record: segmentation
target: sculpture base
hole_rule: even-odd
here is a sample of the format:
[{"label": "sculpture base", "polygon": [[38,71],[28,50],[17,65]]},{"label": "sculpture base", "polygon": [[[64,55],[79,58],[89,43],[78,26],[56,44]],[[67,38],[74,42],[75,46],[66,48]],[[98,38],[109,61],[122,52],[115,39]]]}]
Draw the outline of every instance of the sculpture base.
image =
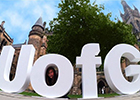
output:
[{"label": "sculpture base", "polygon": [[118,96],[110,98],[105,98],[101,97],[92,99],[81,99],[83,98],[73,99],[61,98],[51,99],[43,97],[33,96],[26,96],[19,94],[13,94],[7,93],[0,91],[0,100],[133,100],[131,99],[136,100],[140,100],[140,93],[139,93],[132,95],[126,95]]}]

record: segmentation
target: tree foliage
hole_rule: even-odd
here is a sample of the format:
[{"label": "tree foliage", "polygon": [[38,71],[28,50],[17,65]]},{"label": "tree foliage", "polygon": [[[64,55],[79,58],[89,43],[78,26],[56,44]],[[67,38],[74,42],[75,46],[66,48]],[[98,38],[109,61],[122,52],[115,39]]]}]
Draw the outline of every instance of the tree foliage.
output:
[{"label": "tree foliage", "polygon": [[101,55],[103,60],[111,48],[117,44],[123,43],[132,44],[132,45],[136,43],[136,39],[134,35],[130,32],[132,32],[132,28],[131,26],[119,21],[118,22],[114,22],[110,20],[111,15],[109,12],[106,16],[102,11],[104,10],[104,6],[103,5],[99,5],[99,6],[94,2],[92,5],[89,0],[63,0],[59,5],[60,10],[56,19],[55,17],[50,23],[51,31],[53,31],[53,35],[49,37],[48,48],[48,52],[51,53],[57,53],[66,56],[74,65],[76,56],[80,56],[82,47],[86,44],[89,43],[99,43],[100,45],[100,50],[101,50],[99,55]]}]

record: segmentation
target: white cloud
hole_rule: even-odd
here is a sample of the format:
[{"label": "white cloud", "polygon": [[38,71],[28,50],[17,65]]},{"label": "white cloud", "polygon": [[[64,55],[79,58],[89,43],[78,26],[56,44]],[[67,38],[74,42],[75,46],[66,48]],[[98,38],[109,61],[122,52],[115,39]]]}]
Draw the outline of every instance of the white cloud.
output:
[{"label": "white cloud", "polygon": [[48,24],[50,19],[51,21],[56,15],[57,10],[59,10],[54,6],[58,4],[55,3],[59,1],[57,0],[24,0],[15,0],[13,1],[5,2],[0,1],[0,13],[1,11],[0,21],[5,20],[6,22],[4,26],[8,34],[17,42],[24,42],[25,39],[27,39],[29,32],[30,31],[32,26],[37,20],[41,15],[44,21],[47,21]]},{"label": "white cloud", "polygon": [[[61,0],[9,0],[9,2],[7,2],[3,0],[1,0],[0,3],[0,10],[1,14],[0,17],[0,21],[4,20],[6,21],[5,26],[5,28],[9,35],[13,37],[17,44],[19,42],[24,42],[27,38],[30,30],[31,30],[32,25],[36,22],[39,17],[42,16],[43,20],[47,22],[47,26],[49,22],[49,21],[53,19],[53,18],[57,16],[56,13],[58,13],[58,8],[56,7]],[[121,0],[96,0],[97,5],[98,4],[104,4],[105,6],[105,11],[103,12],[107,13],[112,12],[113,18],[118,17],[121,19],[119,14],[119,10],[123,11],[121,3]],[[132,8],[133,4],[140,10],[140,5],[139,7],[140,1],[140,0],[126,0],[126,1]],[[95,0],[91,0],[91,2],[92,4]]]},{"label": "white cloud", "polygon": [[97,4],[104,4],[105,3],[115,1],[113,0],[91,0],[92,2],[96,1]]},{"label": "white cloud", "polygon": [[33,10],[32,13],[33,11],[34,16],[42,16],[43,12],[43,11],[42,7],[41,7],[37,5]]},{"label": "white cloud", "polygon": [[43,4],[44,12],[44,13],[48,19],[48,20],[52,20],[52,18],[54,18],[56,14],[55,15],[56,11],[57,10],[53,9],[55,8],[47,4],[45,4],[44,6]]},{"label": "white cloud", "polygon": [[23,21],[23,17],[17,12],[13,11],[9,12],[10,11],[6,11],[5,14],[6,17],[7,15],[7,19],[8,17],[10,21],[12,26],[20,26]]},{"label": "white cloud", "polygon": [[[37,2],[37,0],[21,0],[17,2],[13,5],[16,7],[20,8],[24,8],[28,7],[33,4]],[[42,0],[40,0],[40,1],[41,1]]]}]

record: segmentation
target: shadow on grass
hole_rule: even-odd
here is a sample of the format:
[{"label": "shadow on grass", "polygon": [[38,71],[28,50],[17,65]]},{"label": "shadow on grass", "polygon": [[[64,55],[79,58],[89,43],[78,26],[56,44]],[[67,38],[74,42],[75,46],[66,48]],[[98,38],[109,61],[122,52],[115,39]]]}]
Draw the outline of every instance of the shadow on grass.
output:
[{"label": "shadow on grass", "polygon": [[[119,96],[119,94],[114,93],[112,94],[99,94],[98,97],[102,97],[107,98],[112,97]],[[39,96],[42,97],[36,93],[28,92],[21,92],[23,93],[19,93],[25,96]],[[67,96],[71,99],[78,98],[82,98],[82,95],[69,95]]]},{"label": "shadow on grass", "polygon": [[[107,98],[112,97],[119,96],[119,94],[114,93],[112,94],[99,94],[98,97],[102,97]],[[75,98],[82,98],[82,95],[68,95],[68,97],[72,98],[70,99]]]},{"label": "shadow on grass", "polygon": [[37,96],[41,97],[39,94],[31,92],[21,92],[23,93],[19,93],[25,96]]}]

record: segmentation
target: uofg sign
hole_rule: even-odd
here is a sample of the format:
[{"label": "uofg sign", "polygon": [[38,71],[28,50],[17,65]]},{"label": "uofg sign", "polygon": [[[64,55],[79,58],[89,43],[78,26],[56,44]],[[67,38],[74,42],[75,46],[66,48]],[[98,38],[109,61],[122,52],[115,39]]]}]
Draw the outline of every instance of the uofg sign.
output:
[{"label": "uofg sign", "polygon": [[[70,89],[73,83],[73,75],[74,77],[73,67],[70,61],[65,57],[61,55],[57,54],[47,54],[41,57],[35,61],[34,66],[33,64],[35,49],[32,45],[23,45],[21,49],[18,61],[17,66],[15,77],[11,82],[9,79],[9,75],[11,67],[13,57],[14,53],[14,48],[11,46],[4,46],[0,57],[0,89],[5,92],[12,93],[19,93],[24,91],[28,86],[30,82],[33,88],[36,92],[37,93],[47,98],[55,98],[60,97],[66,94]],[[126,76],[133,76],[133,78],[132,82],[128,82],[124,77],[121,71],[120,60],[122,56],[127,58],[131,62],[132,62],[136,63],[140,61],[140,52],[134,47],[130,45],[126,44],[119,44],[115,46],[114,46],[107,55],[105,59],[104,66],[104,71],[107,82],[112,90],[113,90],[117,93],[122,94],[133,94],[139,91],[140,89],[140,65],[131,65],[127,66],[125,70]],[[76,66],[82,68],[82,87],[83,99],[90,98],[98,98],[96,72],[96,67],[99,67],[101,64],[101,57],[97,57],[98,53],[99,55],[100,49],[99,44],[93,43],[89,43],[91,44],[86,44],[82,49],[81,55],[80,57],[76,57]],[[58,69],[58,78],[56,83],[52,86],[48,86],[45,81],[45,74],[48,67],[50,67],[51,66],[56,66]]]}]

